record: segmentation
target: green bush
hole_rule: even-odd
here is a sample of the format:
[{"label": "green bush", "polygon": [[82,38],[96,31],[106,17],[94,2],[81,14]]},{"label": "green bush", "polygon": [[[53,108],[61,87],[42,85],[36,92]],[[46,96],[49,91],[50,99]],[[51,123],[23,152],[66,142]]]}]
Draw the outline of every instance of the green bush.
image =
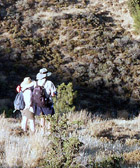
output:
[{"label": "green bush", "polygon": [[140,0],[129,0],[128,3],[128,5],[130,13],[134,20],[134,27],[137,34],[139,34],[140,32]]},{"label": "green bush", "polygon": [[128,0],[128,7],[131,15],[137,14],[137,11],[136,6],[140,6],[140,0]]},{"label": "green bush", "polygon": [[73,87],[72,83],[70,83],[67,85],[63,83],[62,84],[58,86],[57,91],[57,96],[58,97],[54,98],[54,104],[55,112],[60,114],[74,111],[75,110],[75,106],[73,105],[74,101],[75,97],[76,99],[77,92],[75,91],[73,91]]},{"label": "green bush", "polygon": [[137,10],[136,15],[133,16],[134,20],[134,26],[137,33],[140,33],[140,8],[137,4],[136,8],[136,12]]},{"label": "green bush", "polygon": [[66,114],[63,114],[63,116],[58,115],[60,114],[56,114],[51,117],[48,116],[46,119],[50,121],[51,127],[50,132],[51,130],[51,134],[49,137],[50,143],[48,149],[48,151],[46,151],[46,158],[43,164],[44,166],[45,164],[46,168],[67,168],[69,167],[78,168],[78,163],[76,163],[76,158],[79,154],[79,149],[82,144],[77,137],[71,136],[69,136],[69,129],[71,126],[71,125],[68,121]]}]

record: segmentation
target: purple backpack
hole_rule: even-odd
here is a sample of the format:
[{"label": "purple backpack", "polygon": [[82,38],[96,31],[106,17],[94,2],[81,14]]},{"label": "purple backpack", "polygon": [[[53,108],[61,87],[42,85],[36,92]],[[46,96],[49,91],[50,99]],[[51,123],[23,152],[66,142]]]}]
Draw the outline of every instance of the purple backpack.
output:
[{"label": "purple backpack", "polygon": [[43,86],[38,86],[38,83],[34,89],[33,88],[32,99],[32,103],[38,106],[39,107],[45,107],[46,103],[45,89],[43,84]]}]

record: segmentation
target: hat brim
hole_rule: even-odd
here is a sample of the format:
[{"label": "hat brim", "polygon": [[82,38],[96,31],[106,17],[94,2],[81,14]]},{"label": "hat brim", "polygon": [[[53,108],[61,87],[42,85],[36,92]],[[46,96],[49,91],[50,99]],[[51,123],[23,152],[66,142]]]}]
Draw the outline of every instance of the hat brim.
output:
[{"label": "hat brim", "polygon": [[28,84],[24,82],[23,82],[19,85],[23,88],[29,88],[33,86],[35,84],[32,82],[28,83]]},{"label": "hat brim", "polygon": [[39,80],[43,79],[47,77],[51,76],[51,74],[53,73],[49,72],[44,74],[39,73],[37,74],[36,79]]}]

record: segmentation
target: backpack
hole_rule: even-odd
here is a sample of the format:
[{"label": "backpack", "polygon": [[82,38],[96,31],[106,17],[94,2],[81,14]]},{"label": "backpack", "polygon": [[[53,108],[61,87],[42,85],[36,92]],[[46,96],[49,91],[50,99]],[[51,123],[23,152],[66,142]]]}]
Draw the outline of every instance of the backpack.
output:
[{"label": "backpack", "polygon": [[16,96],[14,102],[14,106],[15,110],[23,110],[25,108],[25,104],[24,100],[23,93],[21,90]]},{"label": "backpack", "polygon": [[45,82],[43,86],[39,86],[38,83],[36,86],[33,90],[32,99],[32,103],[38,106],[39,107],[45,107],[47,102],[47,97],[45,95],[45,87],[44,89]]}]

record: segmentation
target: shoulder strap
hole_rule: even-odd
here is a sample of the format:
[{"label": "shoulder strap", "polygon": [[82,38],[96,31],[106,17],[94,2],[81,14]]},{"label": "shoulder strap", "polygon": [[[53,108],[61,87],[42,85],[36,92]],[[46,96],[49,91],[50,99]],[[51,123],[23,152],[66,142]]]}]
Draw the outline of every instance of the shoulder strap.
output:
[{"label": "shoulder strap", "polygon": [[26,89],[27,91],[27,88],[24,90],[19,91],[23,94]]},{"label": "shoulder strap", "polygon": [[36,81],[36,86],[38,86],[38,81]]},{"label": "shoulder strap", "polygon": [[31,90],[31,88],[26,88],[26,89],[22,91],[23,90],[19,91],[23,93],[27,90]]}]

